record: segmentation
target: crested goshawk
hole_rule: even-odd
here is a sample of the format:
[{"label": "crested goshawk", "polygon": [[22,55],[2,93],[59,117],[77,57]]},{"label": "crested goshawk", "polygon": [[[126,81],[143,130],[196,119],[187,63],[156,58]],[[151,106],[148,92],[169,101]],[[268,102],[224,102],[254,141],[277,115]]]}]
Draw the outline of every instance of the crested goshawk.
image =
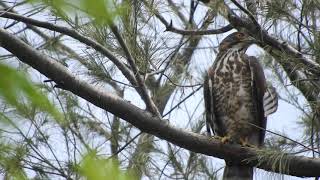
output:
[{"label": "crested goshawk", "polygon": [[[246,55],[245,52],[250,45],[256,42],[255,39],[244,32],[235,32],[226,37],[219,45],[219,52],[213,64],[208,70],[205,77],[204,88],[204,94],[207,130],[209,134],[213,133],[222,138],[222,142],[238,143],[242,145],[252,145],[258,147],[263,145],[265,134],[267,116],[277,110],[278,100],[275,88],[267,85],[263,70],[261,66],[255,57]],[[225,159],[226,163],[226,167],[224,171],[223,179],[252,179],[253,175],[253,168],[240,162],[236,162],[231,159]]]}]

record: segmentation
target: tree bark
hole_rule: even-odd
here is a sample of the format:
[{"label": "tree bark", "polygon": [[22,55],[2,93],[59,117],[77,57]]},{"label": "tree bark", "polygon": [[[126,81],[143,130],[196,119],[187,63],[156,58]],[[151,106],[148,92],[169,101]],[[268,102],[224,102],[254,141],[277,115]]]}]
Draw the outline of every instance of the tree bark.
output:
[{"label": "tree bark", "polygon": [[[107,111],[108,111],[130,123],[142,131],[156,136],[191,151],[208,155],[223,159],[227,158],[231,158],[245,164],[263,169],[267,171],[278,172],[285,174],[302,177],[311,177],[320,176],[320,160],[307,157],[289,155],[291,154],[280,153],[281,158],[276,162],[271,157],[261,161],[258,150],[242,147],[238,145],[226,144],[221,144],[220,141],[208,137],[171,126],[167,121],[163,120],[156,116],[131,104],[123,99],[111,93],[106,92],[92,86],[86,82],[82,81],[78,78],[69,72],[67,68],[54,60],[40,53],[36,50],[3,29],[0,29],[0,45],[13,54],[23,62],[31,66],[35,69],[55,82],[60,87],[71,92],[76,95]],[[285,164],[285,169],[281,168]]]}]

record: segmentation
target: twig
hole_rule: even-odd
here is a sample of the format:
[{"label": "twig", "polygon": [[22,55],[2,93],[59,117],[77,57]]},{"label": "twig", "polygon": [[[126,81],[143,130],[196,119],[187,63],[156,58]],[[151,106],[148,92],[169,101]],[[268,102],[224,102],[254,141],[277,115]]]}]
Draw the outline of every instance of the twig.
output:
[{"label": "twig", "polygon": [[144,132],[141,132],[139,133],[135,136],[123,146],[117,150],[114,154],[111,155],[108,159],[112,158],[117,155],[121,152],[129,145]]},{"label": "twig", "polygon": [[2,11],[0,11],[1,17],[12,19],[23,22],[27,24],[37,26],[64,34],[74,38],[98,51],[99,52],[104,55],[112,61],[122,73],[129,81],[133,86],[137,85],[136,79],[135,78],[132,73],[127,67],[124,63],[123,63],[116,57],[107,49],[105,47],[93,40],[80,34],[76,31],[63,26],[60,26],[46,22],[42,21],[34,20],[36,19],[29,18],[13,13]]},{"label": "twig", "polygon": [[[156,136],[179,146],[197,153],[201,153],[220,158],[224,158],[228,157],[240,162],[247,159],[254,159],[248,163],[249,166],[255,166],[264,169],[268,171],[279,172],[281,168],[276,168],[267,162],[258,162],[258,152],[251,148],[241,147],[237,145],[227,144],[223,144],[218,140],[211,139],[205,136],[178,128],[172,126],[150,113],[135,106],[113,94],[99,89],[91,85],[75,76],[62,65],[55,61],[51,58],[42,54],[19,39],[6,31],[0,28],[0,38],[1,46],[14,54],[23,62],[31,66],[50,79],[52,79],[58,82],[69,82],[67,83],[61,83],[65,88],[74,94],[111,113],[125,120],[141,130],[142,131]],[[293,156],[289,154],[285,154],[287,160],[291,162],[288,165],[289,171],[283,172],[282,173],[298,176],[319,176],[320,159],[314,159],[303,156]]]},{"label": "twig", "polygon": [[135,63],[135,61],[128,48],[123,38],[118,30],[118,29],[113,23],[109,25],[111,26],[110,27],[124,51],[126,55],[127,59],[128,62],[134,74],[139,87],[137,88],[136,89],[146,104],[148,110],[150,110],[153,114],[158,116],[161,117],[160,113],[158,109],[151,98],[148,93],[147,87],[145,85],[137,67]]},{"label": "twig", "polygon": [[228,25],[218,29],[204,30],[184,30],[175,28],[172,24],[172,20],[168,25],[167,27],[166,25],[166,30],[164,31],[168,31],[176,33],[183,35],[202,35],[219,34],[224,33],[229,31],[233,29],[232,25],[228,24]]},{"label": "twig", "polygon": [[195,90],[187,96],[177,104],[171,108],[168,112],[164,113],[163,117],[167,116],[169,114],[176,108],[186,100],[193,95],[204,86],[202,85],[200,86]]},{"label": "twig", "polygon": [[257,21],[252,13],[245,8],[235,0],[229,0],[232,2],[240,9],[246,13],[250,18],[254,24],[255,24],[257,28],[261,29],[261,27]]},{"label": "twig", "polygon": [[309,150],[313,152],[317,152],[315,153],[320,154],[320,152],[313,150],[315,149],[310,148],[303,144],[290,138],[280,134],[266,129],[256,125],[249,122],[248,123],[248,124],[257,128],[265,131],[270,133],[281,137],[289,140]]}]

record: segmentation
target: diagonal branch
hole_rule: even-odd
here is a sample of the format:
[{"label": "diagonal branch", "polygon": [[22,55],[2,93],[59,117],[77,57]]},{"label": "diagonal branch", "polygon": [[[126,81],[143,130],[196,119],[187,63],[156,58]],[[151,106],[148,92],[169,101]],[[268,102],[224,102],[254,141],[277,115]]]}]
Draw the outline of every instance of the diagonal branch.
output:
[{"label": "diagonal branch", "polygon": [[91,39],[80,34],[74,30],[70,29],[66,27],[60,26],[46,22],[40,21],[30,18],[22,16],[17,14],[4,11],[0,11],[0,17],[2,17],[19,21],[28,24],[26,25],[31,25],[35,26],[40,27],[54,31],[67,35],[91,47],[99,52],[111,60],[134,87],[135,85],[136,87],[137,83],[135,77],[125,64],[111,53],[108,49],[104,47],[100,44]]},{"label": "diagonal branch", "polygon": [[[237,29],[245,28],[250,34],[260,41],[259,44],[261,47],[269,46],[273,49],[269,52],[273,57],[277,59],[284,69],[290,79],[295,85],[303,94],[310,104],[317,101],[317,97],[320,89],[315,89],[311,83],[307,82],[303,82],[297,83],[297,80],[304,79],[300,77],[303,77],[302,72],[293,68],[300,64],[304,64],[304,71],[308,71],[316,76],[320,76],[320,65],[317,63],[305,57],[296,49],[286,42],[276,38],[270,36],[266,30],[260,29],[248,19],[241,18],[234,13],[229,9],[229,13],[228,18],[229,22]],[[291,61],[283,60],[283,54],[285,57],[289,57]]]},{"label": "diagonal branch", "polygon": [[[187,19],[176,4],[171,0],[167,0],[169,6],[175,13],[179,17],[179,21],[180,20],[183,22],[184,26],[188,26],[188,21]],[[195,24],[193,20],[189,23],[194,24]]]},{"label": "diagonal branch", "polygon": [[[266,45],[270,46],[275,50],[286,53],[289,57],[293,57],[293,59],[304,64],[310,72],[311,72],[317,75],[320,75],[320,65],[313,61],[305,57],[298,51],[296,49],[286,42],[276,38],[269,35],[268,32],[262,29],[261,28],[259,24],[257,24],[251,20],[244,18],[242,18],[237,15],[226,5],[225,7],[227,8],[228,14],[228,19],[230,23],[234,28],[238,29],[245,28],[252,35],[259,40],[260,40],[262,45],[266,46]],[[200,1],[205,2],[204,0],[200,0]],[[210,8],[214,9],[214,6]],[[209,6],[212,4],[208,4]]]},{"label": "diagonal branch", "polygon": [[160,113],[150,96],[149,96],[147,88],[144,82],[143,81],[138,69],[135,63],[135,61],[130,51],[120,33],[118,30],[118,28],[113,24],[111,24],[110,27],[112,31],[116,37],[119,43],[123,49],[126,55],[127,59],[128,62],[134,74],[138,84],[139,88],[135,88],[141,93],[139,93],[146,104],[147,109],[151,111],[154,114],[160,117],[161,117]]},{"label": "diagonal branch", "polygon": [[104,55],[112,61],[135,88],[145,102],[148,110],[150,110],[156,115],[161,116],[152,100],[148,94],[147,90],[139,74],[138,75],[138,70],[134,64],[134,61],[128,49],[125,44],[125,43],[117,29],[113,24],[111,28],[118,40],[121,46],[123,47],[128,59],[130,65],[133,70],[134,74],[130,71],[126,65],[124,64],[107,49],[100,44],[94,41],[89,38],[83,36],[77,32],[71,29],[61,26],[56,25],[46,22],[39,21],[16,14],[3,11],[0,11],[0,17],[3,17],[20,21],[30,25],[30,24],[36,26],[41,27],[68,35],[93,48]]},{"label": "diagonal branch", "polygon": [[[289,154],[281,154],[279,161],[275,162],[270,158],[264,162],[259,159],[259,152],[254,149],[241,147],[237,145],[225,144],[221,144],[219,140],[212,139],[202,135],[186,131],[186,130],[173,127],[158,117],[133,105],[114,94],[102,91],[79,79],[68,71],[65,67],[49,57],[42,54],[19,39],[10,34],[3,29],[0,29],[0,42],[1,46],[12,53],[23,62],[31,66],[47,77],[53,80],[63,88],[101,108],[106,110],[134,125],[142,131],[156,136],[191,151],[208,155],[224,159],[229,158],[269,171],[278,172],[295,176],[306,177],[314,177],[320,175],[320,160],[312,158],[300,156],[293,156]],[[281,167],[285,162],[289,162],[286,167],[287,171],[281,171]]]},{"label": "diagonal branch", "polygon": [[245,8],[235,0],[231,0],[233,3],[234,4],[240,9],[247,14],[253,23],[259,28],[260,28],[260,25],[259,24],[252,13],[248,10]]}]

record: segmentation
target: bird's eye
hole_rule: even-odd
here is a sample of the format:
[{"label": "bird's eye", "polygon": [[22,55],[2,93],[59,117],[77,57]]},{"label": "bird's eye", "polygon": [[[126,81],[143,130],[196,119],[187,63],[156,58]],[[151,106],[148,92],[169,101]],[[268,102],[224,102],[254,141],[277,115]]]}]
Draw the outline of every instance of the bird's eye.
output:
[{"label": "bird's eye", "polygon": [[245,34],[243,33],[237,33],[236,37],[237,35],[237,38],[241,39],[245,37]]}]

